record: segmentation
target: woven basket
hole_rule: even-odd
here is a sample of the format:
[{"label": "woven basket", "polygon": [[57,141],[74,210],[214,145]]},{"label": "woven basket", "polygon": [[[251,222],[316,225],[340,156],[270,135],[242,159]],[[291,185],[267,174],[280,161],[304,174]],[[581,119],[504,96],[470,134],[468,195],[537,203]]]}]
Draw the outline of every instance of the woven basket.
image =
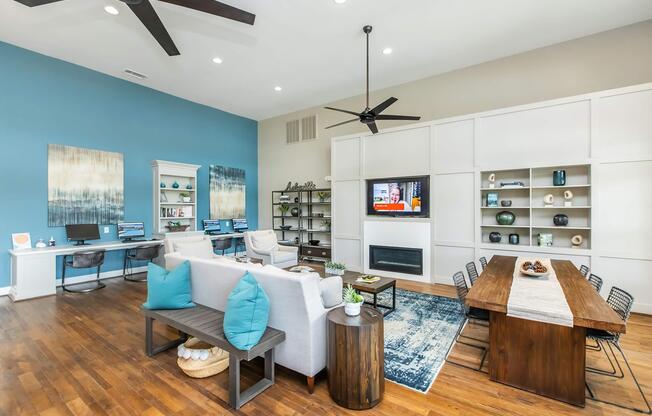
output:
[{"label": "woven basket", "polygon": [[[179,357],[177,361],[178,365],[183,372],[187,375],[194,378],[206,378],[217,374],[227,369],[229,365],[229,353],[221,349],[208,344],[195,338],[191,338],[182,344],[186,351],[201,350],[208,350],[209,357],[205,360]],[[184,350],[180,346],[180,351]]]}]

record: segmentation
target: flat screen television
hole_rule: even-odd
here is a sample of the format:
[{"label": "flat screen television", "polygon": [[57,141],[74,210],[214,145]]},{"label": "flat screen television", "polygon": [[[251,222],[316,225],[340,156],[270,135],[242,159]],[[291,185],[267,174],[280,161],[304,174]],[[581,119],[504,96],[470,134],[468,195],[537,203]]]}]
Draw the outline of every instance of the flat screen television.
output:
[{"label": "flat screen television", "polygon": [[374,179],[367,180],[367,215],[374,216],[415,217],[429,218],[429,176],[420,176],[418,177],[405,177]]}]

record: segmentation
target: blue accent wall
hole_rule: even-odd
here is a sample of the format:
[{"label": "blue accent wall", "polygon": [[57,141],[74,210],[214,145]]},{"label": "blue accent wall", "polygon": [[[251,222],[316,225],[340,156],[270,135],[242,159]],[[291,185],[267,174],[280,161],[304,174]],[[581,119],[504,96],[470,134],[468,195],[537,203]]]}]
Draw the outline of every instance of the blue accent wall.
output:
[{"label": "blue accent wall", "polygon": [[[198,175],[198,221],[209,217],[208,166],[214,164],[240,168],[246,171],[246,211],[251,230],[257,228],[257,125],[256,121],[204,106],[72,64],[0,42],[0,234],[0,288],[10,286],[10,263],[11,233],[29,232],[34,243],[40,238],[47,240],[53,235],[58,244],[66,244],[64,227],[49,228],[47,222],[47,144],[54,143],[123,153],[125,169],[125,220],[144,222],[148,236],[152,231],[152,174],[151,161],[156,159],[201,165]],[[108,254],[103,271],[122,269],[122,251]],[[116,240],[116,225],[110,225],[110,234],[104,234],[102,225],[100,229],[103,240]],[[93,273],[90,269],[80,274]]]}]

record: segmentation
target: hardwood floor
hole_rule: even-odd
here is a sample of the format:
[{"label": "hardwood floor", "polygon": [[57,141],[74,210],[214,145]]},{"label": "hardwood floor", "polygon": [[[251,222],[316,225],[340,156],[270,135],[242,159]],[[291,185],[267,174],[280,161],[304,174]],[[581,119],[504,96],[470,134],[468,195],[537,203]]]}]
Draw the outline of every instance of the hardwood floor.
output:
[{"label": "hardwood floor", "polygon": [[[120,279],[111,279],[105,289],[89,294],[61,294],[45,298],[13,303],[6,297],[0,298],[0,415],[7,415],[215,415],[230,414],[253,415],[325,415],[471,415],[632,415],[636,413],[589,401],[584,409],[578,408],[489,381],[486,374],[446,364],[428,393],[424,395],[387,381],[384,401],[374,409],[358,412],[340,408],[330,399],[324,374],[317,376],[314,395],[307,394],[305,377],[277,367],[277,383],[238,412],[230,410],[226,402],[228,397],[228,371],[207,379],[198,380],[185,377],[177,367],[173,350],[148,359],[144,352],[144,320],[138,308],[145,298],[146,284],[124,282]],[[652,396],[652,316],[633,315],[622,343],[645,391]],[[622,381],[590,374],[586,377],[598,395],[610,398],[630,398],[634,404],[641,404],[634,386],[628,376]],[[446,286],[399,282],[399,288],[453,297],[455,289]],[[458,362],[479,363],[479,354],[474,348],[455,346],[452,358]],[[262,372],[261,361],[242,366],[245,383],[252,383]],[[589,352],[588,363],[605,366],[598,353]],[[465,332],[487,337],[486,328],[468,327]],[[175,335],[157,326],[158,336]]]}]

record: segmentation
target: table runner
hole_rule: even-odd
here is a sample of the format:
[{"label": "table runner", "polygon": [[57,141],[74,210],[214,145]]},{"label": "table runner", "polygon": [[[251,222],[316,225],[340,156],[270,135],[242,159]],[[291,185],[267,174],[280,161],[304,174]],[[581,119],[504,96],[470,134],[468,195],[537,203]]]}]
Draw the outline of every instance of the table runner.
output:
[{"label": "table runner", "polygon": [[[564,293],[549,259],[539,259],[518,257],[515,264],[512,284],[507,307],[507,315],[512,317],[572,327],[573,323],[573,315],[567,302]],[[541,278],[529,277],[520,272],[521,264],[527,261],[533,262],[539,260],[549,271],[548,276]]]}]

